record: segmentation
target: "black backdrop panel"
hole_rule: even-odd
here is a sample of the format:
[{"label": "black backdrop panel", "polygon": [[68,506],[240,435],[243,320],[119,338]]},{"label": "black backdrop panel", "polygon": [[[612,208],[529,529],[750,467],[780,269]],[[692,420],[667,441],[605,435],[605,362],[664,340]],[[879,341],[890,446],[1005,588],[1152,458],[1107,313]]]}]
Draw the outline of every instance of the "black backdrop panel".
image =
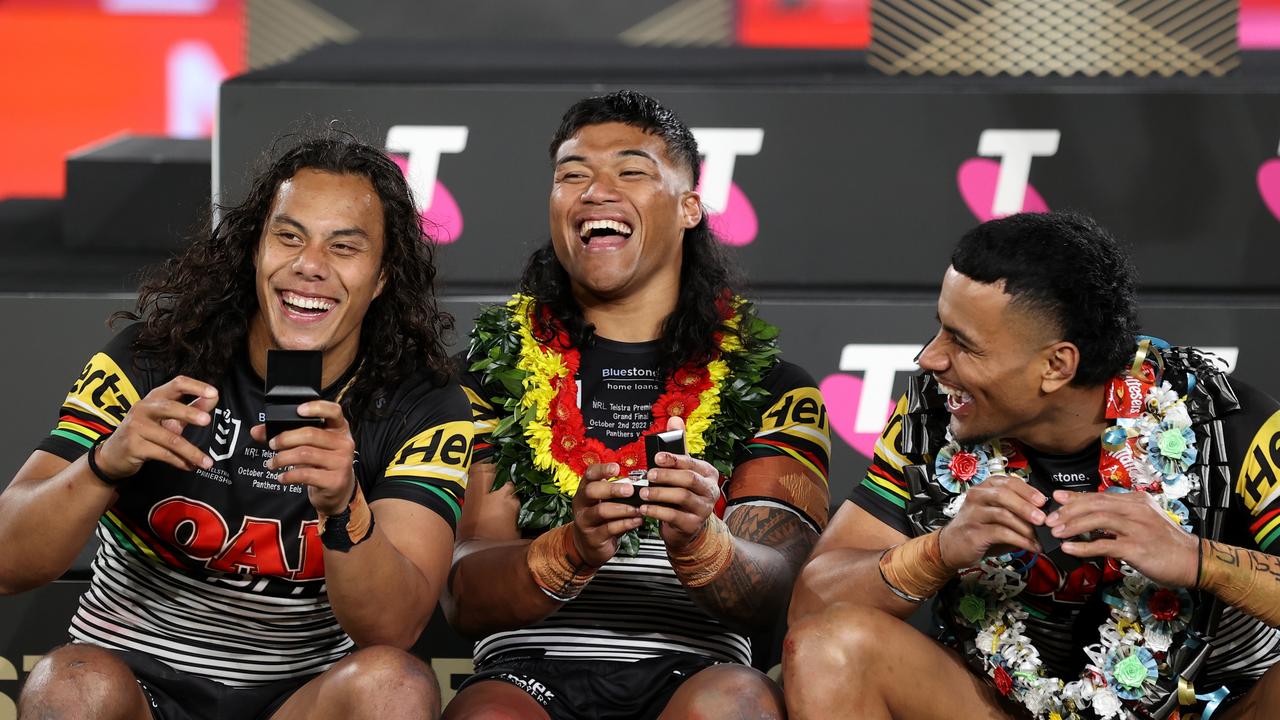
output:
[{"label": "black backdrop panel", "polygon": [[[1021,134],[978,155],[984,130],[1056,131],[1056,151],[1029,158],[1027,208],[1079,209],[1093,214],[1136,250],[1144,286],[1177,290],[1204,289],[1275,291],[1280,245],[1275,240],[1280,209],[1280,99],[1270,92],[1149,91],[1075,87],[960,92],[954,85],[934,89],[899,88],[715,89],[673,86],[645,88],[677,110],[699,132],[716,128],[760,130],[759,152],[733,156],[738,256],[756,287],[802,287],[841,290],[935,287],[955,237],[990,213],[998,175],[1019,176],[1007,148],[1027,137]],[[384,146],[392,126],[466,127],[465,148],[440,155],[437,176],[463,219],[461,232],[441,253],[445,282],[493,288],[511,284],[528,249],[547,237],[546,200],[550,179],[547,144],[561,114],[573,101],[607,87],[374,85],[241,81],[223,86],[218,159],[222,199],[234,201],[244,195],[246,166],[283,133],[334,117],[369,141]],[[707,158],[707,175],[724,172],[727,153]]]}]

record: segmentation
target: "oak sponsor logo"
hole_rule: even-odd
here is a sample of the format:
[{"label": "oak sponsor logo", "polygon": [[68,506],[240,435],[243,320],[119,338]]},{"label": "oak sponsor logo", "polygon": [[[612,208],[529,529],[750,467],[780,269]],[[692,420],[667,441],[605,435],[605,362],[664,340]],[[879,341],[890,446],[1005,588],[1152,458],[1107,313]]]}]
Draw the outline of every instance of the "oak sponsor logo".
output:
[{"label": "oak sponsor logo", "polygon": [[232,535],[226,521],[216,509],[200,501],[178,496],[155,503],[148,515],[148,524],[157,538],[179,549],[190,558],[203,562],[209,570],[231,574],[248,574],[278,577],[296,581],[316,580],[324,577],[323,552],[319,537],[318,520],[303,521],[299,526],[296,536],[300,539],[298,555],[291,565],[286,559],[282,526],[278,519],[245,516],[239,529]]},{"label": "oak sponsor logo", "polygon": [[1254,436],[1243,458],[1241,467],[1234,490],[1244,501],[1250,512],[1256,515],[1268,506],[1280,490],[1280,411],[1276,411],[1263,425]]},{"label": "oak sponsor logo", "polygon": [[137,391],[112,358],[104,353],[98,353],[92,357],[72,386],[67,396],[65,404],[101,418],[111,426],[118,425],[139,398]]}]

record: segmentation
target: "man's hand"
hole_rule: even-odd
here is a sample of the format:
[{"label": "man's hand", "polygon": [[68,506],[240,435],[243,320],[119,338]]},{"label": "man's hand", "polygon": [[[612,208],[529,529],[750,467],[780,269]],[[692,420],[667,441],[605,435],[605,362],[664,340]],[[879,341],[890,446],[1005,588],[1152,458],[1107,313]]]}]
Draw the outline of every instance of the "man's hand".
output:
[{"label": "man's hand", "polygon": [[[132,407],[112,434],[97,450],[96,462],[100,470],[110,478],[121,479],[135,475],[146,461],[156,460],[185,471],[212,467],[213,459],[181,436],[187,425],[207,426],[211,421],[210,412],[218,403],[218,391],[213,386],[185,376],[179,376],[153,390]],[[196,396],[189,404],[181,401],[186,396]]]},{"label": "man's hand", "polygon": [[[356,449],[349,425],[339,404],[331,401],[317,400],[301,404],[298,408],[299,416],[323,418],[323,427],[304,427],[284,432],[271,439],[269,446],[276,454],[266,462],[265,467],[272,470],[287,468],[280,478],[281,483],[306,485],[310,503],[321,515],[333,516],[346,510],[354,492],[355,479],[353,464]],[[258,442],[266,442],[265,424],[258,424],[251,429],[251,436]]]},{"label": "man's hand", "polygon": [[601,567],[616,554],[620,537],[626,533],[639,527],[644,522],[638,509],[624,503],[607,501],[608,499],[630,497],[635,488],[628,482],[610,482],[621,470],[616,463],[590,465],[583,477],[573,500],[573,531],[575,546],[584,562],[593,567]]},{"label": "man's hand", "polygon": [[1199,561],[1199,540],[1184,530],[1163,510],[1149,494],[1142,492],[1111,493],[1099,492],[1070,492],[1061,490],[1054,493],[1054,497],[1062,506],[1046,519],[1054,537],[1069,538],[1099,529],[1113,536],[1087,541],[1065,541],[1061,549],[1068,554],[1080,557],[1110,557],[1124,561],[1155,582],[1169,586],[1190,587],[1195,584]]},{"label": "man's hand", "polygon": [[[712,514],[720,496],[718,471],[707,462],[684,455],[661,452],[655,458],[658,468],[651,468],[648,473],[649,487],[640,489],[640,497],[647,502],[639,508],[643,514],[661,521],[660,535],[668,549],[678,551],[684,548],[703,531],[708,517]],[[679,418],[673,417],[668,420],[667,430],[684,429],[684,422]]]},{"label": "man's hand", "polygon": [[944,527],[939,538],[941,554],[947,566],[956,570],[974,565],[985,557],[1002,554],[1015,547],[1037,553],[1040,549],[1033,526],[1045,524],[1045,514],[1039,509],[1047,501],[1044,496],[1021,479],[998,474],[968,489],[961,509],[954,519]]}]

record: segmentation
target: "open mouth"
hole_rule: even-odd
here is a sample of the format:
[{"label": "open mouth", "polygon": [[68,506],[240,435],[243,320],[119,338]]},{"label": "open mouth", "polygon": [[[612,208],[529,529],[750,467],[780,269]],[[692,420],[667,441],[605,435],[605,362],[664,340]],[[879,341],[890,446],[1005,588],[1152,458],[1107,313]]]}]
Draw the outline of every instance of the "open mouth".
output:
[{"label": "open mouth", "polygon": [[939,380],[937,382],[937,389],[939,393],[946,395],[946,407],[949,413],[955,413],[967,407],[972,403],[973,399],[972,395],[962,389],[950,386]]},{"label": "open mouth", "polygon": [[588,220],[581,223],[579,227],[579,237],[582,242],[589,247],[596,245],[601,246],[615,246],[626,242],[633,232],[632,227],[627,223],[615,220]]},{"label": "open mouth", "polygon": [[327,298],[303,295],[292,291],[285,290],[279,293],[283,305],[288,313],[304,319],[317,319],[323,317],[337,305],[336,301]]}]

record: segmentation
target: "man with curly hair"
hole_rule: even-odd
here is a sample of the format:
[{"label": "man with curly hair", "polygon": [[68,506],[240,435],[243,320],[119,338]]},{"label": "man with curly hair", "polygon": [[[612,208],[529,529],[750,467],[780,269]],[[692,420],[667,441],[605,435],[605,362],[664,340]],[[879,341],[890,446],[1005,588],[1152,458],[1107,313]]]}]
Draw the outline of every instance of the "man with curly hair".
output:
[{"label": "man with curly hair", "polygon": [[[1280,432],[1280,404],[1227,374],[1212,356],[1138,334],[1134,271],[1112,236],[1086,215],[1058,212],[1014,215],[982,224],[964,235],[955,248],[937,300],[938,332],[918,356],[920,368],[876,444],[872,466],[833,519],[796,584],[783,656],[787,704],[792,718],[1056,718],[1060,720],[1202,717],[1235,720],[1280,717]],[[906,621],[929,597],[942,624],[936,641]]]},{"label": "man with curly hair", "polygon": [[[432,253],[401,170],[383,152],[332,131],[300,140],[254,180],[246,199],[143,286],[131,324],[91,358],[62,405],[59,421],[0,496],[0,591],[15,594],[61,576],[95,530],[100,541],[91,582],[70,625],[71,643],[51,652],[33,669],[19,701],[22,716],[118,718],[415,718],[439,716],[439,691],[431,670],[407,652],[430,618],[448,571],[473,434],[467,399],[448,379],[450,365],[440,338],[453,322],[434,303]],[[263,380],[270,349],[319,351],[322,358],[322,397],[299,405],[298,414],[317,423],[265,437]]]},{"label": "man with curly hair", "polygon": [[[457,556],[444,605],[454,627],[475,638],[477,673],[451,702],[445,717],[600,718],[781,717],[781,694],[766,676],[752,668],[747,632],[770,627],[779,616],[796,571],[826,520],[829,437],[821,396],[807,372],[777,359],[776,330],[755,317],[751,304],[739,297],[696,191],[700,161],[692,132],[675,114],[641,93],[623,91],[578,102],[567,111],[552,143],[551,241],[530,258],[518,297],[481,315],[473,332],[467,387],[481,433],[467,494]],[[644,488],[608,480],[643,472],[647,462],[644,436],[683,427],[688,452],[658,452]]]}]

